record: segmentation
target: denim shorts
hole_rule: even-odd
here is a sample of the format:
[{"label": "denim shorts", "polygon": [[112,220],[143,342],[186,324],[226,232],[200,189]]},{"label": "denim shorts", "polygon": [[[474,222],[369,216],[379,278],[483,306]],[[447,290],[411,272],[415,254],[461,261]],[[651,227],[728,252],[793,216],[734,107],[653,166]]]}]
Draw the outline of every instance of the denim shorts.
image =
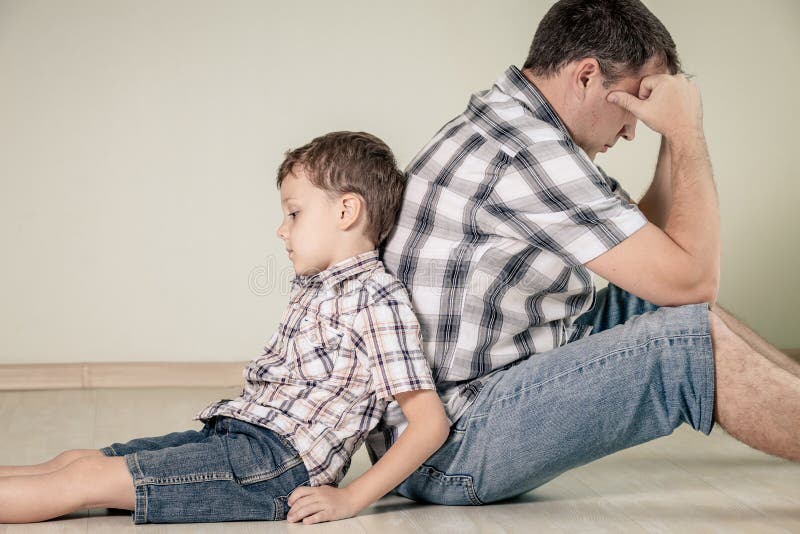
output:
[{"label": "denim shorts", "polygon": [[421,501],[455,505],[476,505],[510,498],[534,489],[566,471],[615,452],[672,433],[677,426],[684,423],[707,435],[713,429],[714,367],[707,304],[660,308],[612,285],[599,293],[595,307],[577,321],[594,328],[589,336],[544,353],[535,354],[487,376],[468,411],[456,421],[445,444],[395,490],[402,496]]},{"label": "denim shorts", "polygon": [[135,486],[135,507],[132,520],[137,524],[148,523],[208,522],[285,519],[288,509],[287,499],[295,488],[309,484],[308,473],[299,455],[285,439],[268,429],[229,417],[213,417],[198,431],[177,432],[158,437],[135,439],[126,443],[115,443],[100,450],[107,456],[124,456]]}]

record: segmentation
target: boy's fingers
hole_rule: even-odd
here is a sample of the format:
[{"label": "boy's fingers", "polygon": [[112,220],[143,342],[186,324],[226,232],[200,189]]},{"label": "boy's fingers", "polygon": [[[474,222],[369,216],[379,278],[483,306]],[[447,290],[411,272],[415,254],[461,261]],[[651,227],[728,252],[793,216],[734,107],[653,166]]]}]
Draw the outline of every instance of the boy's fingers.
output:
[{"label": "boy's fingers", "polygon": [[323,510],[323,505],[318,502],[305,502],[297,507],[292,509],[287,516],[287,520],[291,522],[296,522],[304,519],[309,516],[317,513]]},{"label": "boy's fingers", "polygon": [[303,524],[313,524],[330,520],[327,516],[325,511],[321,511],[303,519]]},{"label": "boy's fingers", "polygon": [[312,487],[302,486],[297,488],[292,492],[287,500],[288,506],[293,506],[301,497],[313,494],[314,490]]}]

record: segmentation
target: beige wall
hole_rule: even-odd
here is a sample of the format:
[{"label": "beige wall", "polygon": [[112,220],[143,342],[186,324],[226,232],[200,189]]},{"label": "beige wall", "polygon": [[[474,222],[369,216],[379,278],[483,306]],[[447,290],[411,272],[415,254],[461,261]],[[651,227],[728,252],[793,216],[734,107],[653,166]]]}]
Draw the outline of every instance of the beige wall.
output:
[{"label": "beige wall", "polygon": [[[549,3],[524,1],[445,2],[413,1],[263,2],[55,0],[0,0],[0,363],[157,360],[246,360],[257,355],[274,329],[285,304],[291,269],[275,232],[279,218],[274,172],[283,151],[328,130],[365,129],[385,138],[404,165],[444,122],[462,110],[470,93],[487,87],[510,63],[521,65],[536,24]],[[779,346],[800,348],[798,223],[792,209],[800,199],[793,133],[798,116],[798,3],[792,1],[744,2],[662,1],[647,2],[672,31],[687,70],[695,74],[704,92],[707,132],[722,205],[724,255],[721,300]],[[602,157],[601,164],[637,195],[645,190],[659,139],[640,127],[640,139]]]}]

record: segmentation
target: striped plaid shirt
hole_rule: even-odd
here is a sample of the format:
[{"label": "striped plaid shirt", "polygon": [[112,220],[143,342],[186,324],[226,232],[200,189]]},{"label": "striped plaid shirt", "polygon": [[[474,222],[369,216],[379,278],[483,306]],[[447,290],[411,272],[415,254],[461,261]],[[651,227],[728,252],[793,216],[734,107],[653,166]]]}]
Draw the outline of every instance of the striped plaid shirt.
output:
[{"label": "striped plaid shirt", "polygon": [[405,287],[385,270],[376,249],[342,261],[314,276],[298,276],[294,279],[288,308],[262,355],[252,360],[244,372],[245,386],[239,398],[212,403],[195,417],[204,421],[214,416],[229,416],[271,429],[288,440],[300,454],[308,471],[311,485],[337,484],[346,473],[352,455],[379,421],[388,402],[399,392],[435,388],[426,359],[421,349],[420,330]]},{"label": "striped plaid shirt", "polygon": [[[573,324],[574,318],[594,305],[595,290],[590,272],[582,265],[623,241],[647,222],[616,181],[606,176],[574,141],[552,107],[516,67],[511,66],[490,89],[473,95],[463,113],[445,125],[408,165],[405,197],[397,225],[383,246],[382,257],[388,271],[397,276],[407,287],[422,327],[423,347],[450,420],[455,421],[463,414],[482,386],[482,377],[534,354],[553,349],[590,333]],[[367,440],[373,459],[382,455],[404,427],[403,415],[394,404],[389,406],[381,426]]]}]

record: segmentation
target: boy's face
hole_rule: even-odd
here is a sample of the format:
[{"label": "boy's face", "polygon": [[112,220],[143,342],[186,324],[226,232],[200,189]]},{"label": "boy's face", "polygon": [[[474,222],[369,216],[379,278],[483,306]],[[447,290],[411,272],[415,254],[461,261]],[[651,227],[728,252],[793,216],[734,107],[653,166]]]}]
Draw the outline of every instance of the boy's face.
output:
[{"label": "boy's face", "polygon": [[297,275],[314,275],[329,267],[334,256],[338,242],[336,201],[330,198],[326,192],[313,185],[308,179],[306,174],[298,165],[284,178],[281,185],[281,206],[283,213],[283,221],[277,232],[284,243]]}]

